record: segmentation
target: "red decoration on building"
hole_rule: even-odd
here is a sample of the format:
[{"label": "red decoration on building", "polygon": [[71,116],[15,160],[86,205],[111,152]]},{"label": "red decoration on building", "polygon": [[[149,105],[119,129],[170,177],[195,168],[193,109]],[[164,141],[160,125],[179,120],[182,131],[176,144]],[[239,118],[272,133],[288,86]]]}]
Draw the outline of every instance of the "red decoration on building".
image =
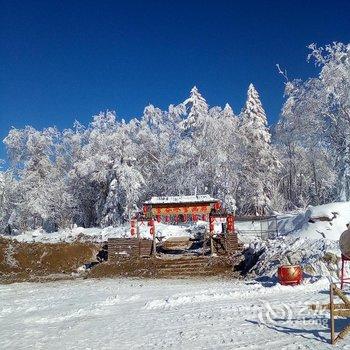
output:
[{"label": "red decoration on building", "polygon": [[159,215],[157,215],[157,222],[160,223],[161,221],[161,216]]},{"label": "red decoration on building", "polygon": [[228,215],[227,218],[227,231],[232,233],[233,231],[234,233],[234,217],[232,215]]},{"label": "red decoration on building", "polygon": [[188,218],[187,214],[184,214],[183,217],[183,222],[185,222],[186,223],[188,219]]},{"label": "red decoration on building", "polygon": [[170,217],[168,216],[166,216],[165,221],[168,223],[170,221]]},{"label": "red decoration on building", "polygon": [[205,221],[207,221],[207,217],[204,213],[202,216],[202,220]]},{"label": "red decoration on building", "polygon": [[152,235],[153,236],[155,232],[155,227],[153,226],[151,227],[150,228],[150,235]]},{"label": "red decoration on building", "polygon": [[217,210],[219,210],[221,207],[221,203],[220,202],[216,202],[214,205],[214,209]]},{"label": "red decoration on building", "polygon": [[192,220],[195,221],[199,220],[198,219],[197,215],[195,214],[192,215]]}]

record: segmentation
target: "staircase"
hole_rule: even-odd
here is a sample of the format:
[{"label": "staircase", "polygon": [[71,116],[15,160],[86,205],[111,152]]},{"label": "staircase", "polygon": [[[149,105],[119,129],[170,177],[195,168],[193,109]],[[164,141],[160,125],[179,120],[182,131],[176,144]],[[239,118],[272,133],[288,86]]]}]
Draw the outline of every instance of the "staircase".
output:
[{"label": "staircase", "polygon": [[162,277],[180,277],[211,276],[215,275],[222,274],[232,271],[232,266],[230,262],[226,259],[215,258],[205,257],[179,257],[181,258],[161,259],[157,259],[156,268],[156,272],[157,276]]}]

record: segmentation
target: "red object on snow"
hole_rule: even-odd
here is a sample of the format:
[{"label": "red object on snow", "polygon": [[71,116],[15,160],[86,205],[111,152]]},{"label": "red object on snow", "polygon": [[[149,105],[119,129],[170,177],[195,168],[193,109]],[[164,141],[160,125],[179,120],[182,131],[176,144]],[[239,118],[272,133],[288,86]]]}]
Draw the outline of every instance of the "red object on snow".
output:
[{"label": "red object on snow", "polygon": [[130,233],[131,231],[131,236],[134,236],[135,234],[135,228],[132,227]]},{"label": "red object on snow", "polygon": [[280,284],[285,285],[297,285],[301,283],[303,278],[303,274],[302,269],[300,265],[283,265],[278,268],[278,279]]}]

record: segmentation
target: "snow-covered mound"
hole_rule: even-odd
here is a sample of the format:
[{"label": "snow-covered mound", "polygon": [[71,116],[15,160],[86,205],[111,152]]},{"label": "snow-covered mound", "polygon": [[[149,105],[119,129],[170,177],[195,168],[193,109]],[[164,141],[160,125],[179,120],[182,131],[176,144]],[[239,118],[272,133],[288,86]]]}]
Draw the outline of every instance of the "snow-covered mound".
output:
[{"label": "snow-covered mound", "polygon": [[289,222],[290,228],[294,228],[290,234],[292,234],[296,237],[317,239],[322,238],[334,240],[339,240],[340,236],[346,229],[349,222],[350,224],[350,202],[337,202],[308,208],[305,213],[301,213]]},{"label": "snow-covered mound", "polygon": [[255,239],[249,243],[247,254],[252,260],[256,259],[257,263],[252,267],[251,272],[255,275],[261,277],[274,277],[277,273],[278,266],[285,264],[300,264],[305,272],[306,276],[321,277],[327,276],[337,279],[339,275],[341,253],[338,242],[341,235],[347,228],[347,224],[350,223],[350,202],[340,202],[311,207],[304,212],[294,215],[285,215],[278,218],[278,223],[279,237],[266,241]]},{"label": "snow-covered mound", "polygon": [[254,256],[259,256],[258,261],[251,271],[256,277],[276,277],[279,265],[301,265],[306,277],[315,277],[309,280],[314,282],[315,278],[328,277],[332,277],[337,279],[339,274],[339,263],[340,253],[337,241],[322,239],[312,239],[297,237],[282,237],[276,240],[270,240],[265,242],[259,241],[255,241],[250,244],[248,250],[248,255]]}]

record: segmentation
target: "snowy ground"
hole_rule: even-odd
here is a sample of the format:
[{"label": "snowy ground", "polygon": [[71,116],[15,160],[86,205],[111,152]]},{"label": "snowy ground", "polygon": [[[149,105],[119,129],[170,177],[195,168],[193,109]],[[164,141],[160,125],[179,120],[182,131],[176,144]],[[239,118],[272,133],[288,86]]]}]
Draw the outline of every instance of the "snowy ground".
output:
[{"label": "snowy ground", "polygon": [[342,340],[337,347],[332,347],[328,344],[329,334],[327,327],[328,313],[318,315],[308,311],[306,305],[317,302],[328,302],[328,280],[323,280],[313,284],[293,287],[271,286],[264,286],[255,282],[247,283],[230,280],[225,281],[209,280],[161,280],[105,279],[107,280],[85,280],[37,284],[25,283],[0,286],[0,343],[2,349],[21,349],[25,348],[50,349],[225,349],[350,349],[349,339]]}]

